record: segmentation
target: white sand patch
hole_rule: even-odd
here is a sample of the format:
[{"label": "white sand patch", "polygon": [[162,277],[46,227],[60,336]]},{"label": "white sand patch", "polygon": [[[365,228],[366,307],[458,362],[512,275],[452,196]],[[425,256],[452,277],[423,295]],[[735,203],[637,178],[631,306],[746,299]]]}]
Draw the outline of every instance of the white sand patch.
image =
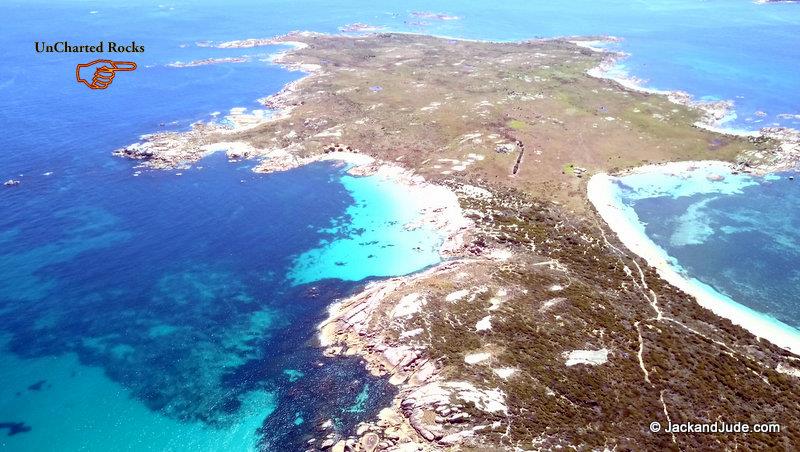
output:
[{"label": "white sand patch", "polygon": [[507,249],[503,249],[497,248],[499,249],[492,249],[488,255],[491,259],[501,261],[506,261],[513,257],[513,253]]},{"label": "white sand patch", "polygon": [[494,373],[498,376],[503,379],[507,379],[512,376],[512,375],[518,371],[518,369],[511,367],[503,367],[505,368],[501,368],[493,369],[493,373]]},{"label": "white sand patch", "polygon": [[[588,181],[588,198],[608,225],[617,235],[620,241],[630,250],[646,260],[648,264],[656,268],[660,276],[669,283],[694,297],[700,305],[746,329],[758,337],[763,338],[795,354],[800,354],[800,331],[766,315],[739,304],[730,298],[719,293],[709,286],[693,278],[689,279],[676,271],[669,262],[669,256],[644,234],[644,229],[634,211],[623,204],[614,185],[614,178],[606,174],[597,174]],[[684,171],[689,167],[696,166],[725,164],[720,162],[681,162],[677,164],[663,165],[664,171]],[[719,184],[725,182],[709,182]]]},{"label": "white sand patch", "polygon": [[469,289],[462,289],[457,291],[449,293],[445,298],[445,300],[449,302],[453,302],[458,301],[466,297],[469,293]]},{"label": "white sand patch", "polygon": [[478,331],[483,331],[490,330],[491,328],[491,316],[485,316],[485,317],[478,321],[475,326],[477,332]]},{"label": "white sand patch", "polygon": [[540,309],[541,312],[543,312],[565,300],[567,299],[565,298],[555,298],[545,301]]},{"label": "white sand patch", "polygon": [[412,315],[420,311],[422,306],[426,304],[426,300],[417,293],[411,293],[402,297],[392,311],[392,317],[396,318],[407,317]]},{"label": "white sand patch", "polygon": [[507,290],[503,288],[499,288],[493,297],[489,299],[490,306],[487,310],[492,311],[499,309],[499,308],[505,300],[504,299],[507,295]]},{"label": "white sand patch", "polygon": [[566,366],[573,366],[578,364],[597,365],[606,363],[608,359],[608,350],[604,348],[597,350],[572,350],[574,351],[564,353],[566,360]]},{"label": "white sand patch", "polygon": [[492,198],[492,194],[488,190],[470,185],[464,185],[455,190],[459,193],[471,198],[480,199],[488,199]]},{"label": "white sand patch", "polygon": [[486,360],[490,358],[491,354],[484,352],[478,352],[480,353],[475,353],[467,355],[464,358],[465,363],[472,365]]},{"label": "white sand patch", "polygon": [[554,292],[560,291],[563,290],[563,286],[562,286],[558,284],[554,284],[548,288],[549,291]]},{"label": "white sand patch", "polygon": [[418,328],[401,333],[399,337],[402,338],[414,337],[424,332],[424,328]]},{"label": "white sand patch", "polygon": [[477,408],[489,412],[508,414],[508,410],[505,401],[505,393],[498,389],[493,389],[489,390],[483,389],[479,389],[470,383],[466,382],[459,382],[458,381],[444,383],[443,386],[454,390],[457,397],[463,400],[474,403]]},{"label": "white sand patch", "polygon": [[779,363],[776,367],[776,371],[780,373],[800,378],[800,369],[795,368],[790,366],[786,366],[782,363]]},{"label": "white sand patch", "polygon": [[337,137],[335,138],[341,137],[342,133],[341,126],[335,126],[322,131],[313,136],[319,138],[332,137]]}]

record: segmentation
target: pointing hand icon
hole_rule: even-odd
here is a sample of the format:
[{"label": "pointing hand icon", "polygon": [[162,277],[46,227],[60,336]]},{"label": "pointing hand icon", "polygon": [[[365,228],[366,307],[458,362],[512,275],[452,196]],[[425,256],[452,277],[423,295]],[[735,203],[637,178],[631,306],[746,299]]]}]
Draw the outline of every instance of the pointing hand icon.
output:
[{"label": "pointing hand icon", "polygon": [[134,62],[128,62],[105,60],[96,60],[89,63],[82,64],[78,64],[76,68],[76,77],[78,82],[84,84],[92,89],[106,89],[113,81],[116,72],[121,71],[131,71],[135,70],[137,66]]}]

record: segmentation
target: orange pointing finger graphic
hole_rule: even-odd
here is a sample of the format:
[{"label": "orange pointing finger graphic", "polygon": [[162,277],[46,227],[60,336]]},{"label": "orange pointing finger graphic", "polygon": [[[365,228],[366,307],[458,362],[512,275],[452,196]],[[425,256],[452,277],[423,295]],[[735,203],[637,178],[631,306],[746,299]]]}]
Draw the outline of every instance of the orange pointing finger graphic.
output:
[{"label": "orange pointing finger graphic", "polygon": [[76,77],[78,82],[84,84],[92,89],[106,89],[113,81],[116,72],[125,71],[131,71],[135,70],[137,66],[134,62],[129,62],[106,60],[102,59],[83,64],[78,64],[76,68]]}]

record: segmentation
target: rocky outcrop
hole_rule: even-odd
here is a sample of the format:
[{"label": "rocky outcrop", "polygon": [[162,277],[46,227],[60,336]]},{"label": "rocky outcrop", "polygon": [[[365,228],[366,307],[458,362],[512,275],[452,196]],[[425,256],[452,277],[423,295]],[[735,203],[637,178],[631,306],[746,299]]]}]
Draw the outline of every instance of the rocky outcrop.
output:
[{"label": "rocky outcrop", "polygon": [[752,141],[765,140],[771,140],[773,144],[772,148],[764,151],[754,150],[744,154],[739,160],[740,165],[753,168],[755,172],[759,174],[796,169],[800,166],[800,131],[794,129],[782,127],[769,127],[760,129],[758,136],[751,138]]},{"label": "rocky outcrop", "polygon": [[327,356],[346,355],[358,355],[364,358],[370,371],[376,375],[387,375],[399,390],[391,407],[383,409],[377,421],[363,424],[353,438],[347,438],[348,444],[357,444],[352,450],[368,450],[364,444],[377,444],[379,450],[417,450],[409,447],[421,447],[425,450],[443,449],[473,437],[476,428],[469,410],[476,409],[492,413],[505,413],[504,393],[496,390],[479,388],[468,382],[446,380],[440,374],[442,366],[428,354],[426,347],[416,346],[411,339],[417,335],[413,330],[394,339],[385,334],[384,324],[387,318],[386,302],[409,290],[418,281],[439,277],[447,278],[470,264],[470,260],[454,260],[414,276],[395,278],[370,284],[362,292],[331,307],[329,319],[320,326],[320,340]]},{"label": "rocky outcrop", "polygon": [[171,169],[185,167],[209,154],[209,150],[205,148],[209,143],[209,131],[219,126],[197,123],[192,125],[191,130],[186,132],[165,132],[146,135],[141,137],[142,141],[117,149],[112,153],[116,156],[142,161],[148,167],[158,169]]}]

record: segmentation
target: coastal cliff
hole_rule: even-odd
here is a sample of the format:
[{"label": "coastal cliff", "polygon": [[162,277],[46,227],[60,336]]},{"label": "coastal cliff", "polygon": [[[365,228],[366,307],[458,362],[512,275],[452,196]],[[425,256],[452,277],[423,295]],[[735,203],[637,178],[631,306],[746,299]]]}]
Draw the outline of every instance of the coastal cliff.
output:
[{"label": "coastal cliff", "polygon": [[[800,442],[799,358],[701,307],[690,296],[661,279],[655,269],[625,248],[586,199],[586,177],[651,163],[710,159],[730,162],[739,171],[763,171],[792,166],[799,152],[789,130],[766,130],[757,136],[737,136],[711,131],[720,116],[684,98],[642,92],[587,74],[609,57],[566,40],[490,43],[396,34],[345,37],[299,33],[284,37],[219,43],[219,47],[252,47],[291,42],[295,50],[279,55],[275,61],[310,74],[262,102],[277,114],[259,121],[239,115],[238,127],[202,123],[188,132],[158,134],[116,152],[158,169],[192,164],[212,152],[225,150],[230,159],[257,158],[256,172],[284,171],[328,156],[363,155],[369,158],[350,171],[367,175],[388,162],[456,193],[469,227],[453,229],[446,262],[420,274],[371,283],[362,292],[331,306],[330,317],[321,327],[320,340],[328,355],[362,355],[374,373],[387,376],[400,390],[391,407],[349,439],[327,430],[308,447],[339,450],[442,450],[462,448],[549,449],[559,447],[626,449],[788,448]],[[652,423],[720,421],[779,422],[785,429],[779,434],[677,435],[649,430]]]}]

